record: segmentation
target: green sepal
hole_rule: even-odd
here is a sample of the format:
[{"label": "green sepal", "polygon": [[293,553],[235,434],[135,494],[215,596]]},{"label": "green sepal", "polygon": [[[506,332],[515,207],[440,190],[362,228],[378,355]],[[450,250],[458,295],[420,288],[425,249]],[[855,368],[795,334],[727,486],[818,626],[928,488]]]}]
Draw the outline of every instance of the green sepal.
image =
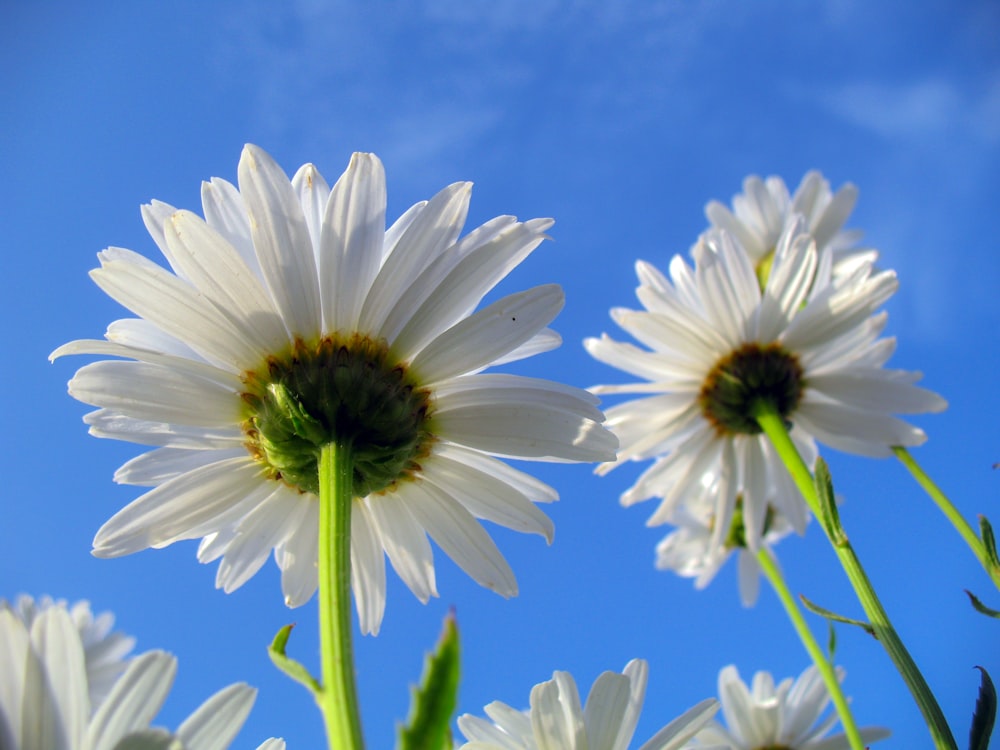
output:
[{"label": "green sepal", "polygon": [[981,673],[981,683],[971,724],[969,743],[969,750],[988,750],[990,737],[994,726],[997,706],[997,695],[993,682],[984,668],[977,666]]},{"label": "green sepal", "polygon": [[268,389],[277,405],[282,411],[291,424],[293,432],[299,437],[315,444],[321,444],[328,439],[328,432],[319,421],[309,414],[301,402],[284,384],[279,382],[269,384]]},{"label": "green sepal", "polygon": [[980,515],[979,520],[981,536],[983,542],[985,554],[989,565],[995,569],[1000,569],[1000,556],[998,556],[997,548],[994,534],[990,522],[984,515]]},{"label": "green sepal", "polygon": [[294,624],[289,624],[279,630],[268,649],[268,655],[275,666],[293,680],[301,684],[316,696],[322,691],[319,683],[301,663],[287,656],[285,650]]},{"label": "green sepal", "polygon": [[1000,611],[992,609],[984,604],[973,594],[966,589],[965,592],[969,598],[972,605],[978,612],[991,617],[1000,619]]},{"label": "green sepal", "polygon": [[848,542],[847,537],[841,525],[833,487],[832,478],[826,463],[820,456],[816,462],[814,470],[815,474],[814,481],[818,502],[822,516],[820,520],[825,530],[835,545],[842,546]]},{"label": "green sepal", "polygon": [[450,728],[451,719],[457,705],[457,696],[460,673],[460,654],[458,634],[454,616],[450,613],[445,619],[441,635],[434,651],[426,657],[420,685],[412,690],[412,698],[410,714],[405,725],[400,728],[398,750],[450,750],[453,746]]},{"label": "green sepal", "polygon": [[[805,607],[812,612],[821,616],[832,622],[839,622],[856,626],[861,628],[874,637],[875,633],[874,629],[870,623],[840,615],[817,605],[800,593],[799,597]],[[832,641],[831,643],[831,655],[832,653]]]}]

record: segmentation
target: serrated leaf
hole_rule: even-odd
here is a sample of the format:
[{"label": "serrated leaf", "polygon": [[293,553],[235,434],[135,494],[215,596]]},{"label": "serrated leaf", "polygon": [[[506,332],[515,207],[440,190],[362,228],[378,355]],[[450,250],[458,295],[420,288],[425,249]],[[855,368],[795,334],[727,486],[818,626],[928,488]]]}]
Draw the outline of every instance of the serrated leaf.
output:
[{"label": "serrated leaf", "polygon": [[981,683],[972,720],[970,731],[969,750],[987,750],[994,725],[997,706],[997,694],[991,679],[984,668],[977,666],[981,673]]},{"label": "serrated leaf", "polygon": [[321,690],[320,684],[301,663],[287,656],[285,650],[294,625],[290,624],[281,628],[275,636],[268,650],[268,654],[272,662],[281,671],[295,681],[301,684],[316,696]]},{"label": "serrated leaf", "polygon": [[1000,611],[992,609],[984,604],[973,594],[966,589],[965,592],[969,598],[973,607],[978,611],[983,614],[991,617],[1000,619]]},{"label": "serrated leaf", "polygon": [[990,522],[984,515],[980,515],[979,519],[981,536],[987,558],[991,565],[995,568],[1000,568],[1000,558],[998,555],[995,538]]},{"label": "serrated leaf", "polygon": [[400,728],[399,750],[449,750],[452,746],[450,723],[457,704],[457,696],[460,673],[460,653],[457,627],[453,615],[448,615],[445,620],[441,635],[434,651],[426,657],[420,685],[413,690],[410,714],[405,725]]},{"label": "serrated leaf", "polygon": [[875,636],[874,628],[867,622],[840,615],[824,608],[814,603],[800,593],[799,597],[805,607],[812,612],[821,616],[832,622],[840,622],[860,627],[866,631],[869,635]]}]

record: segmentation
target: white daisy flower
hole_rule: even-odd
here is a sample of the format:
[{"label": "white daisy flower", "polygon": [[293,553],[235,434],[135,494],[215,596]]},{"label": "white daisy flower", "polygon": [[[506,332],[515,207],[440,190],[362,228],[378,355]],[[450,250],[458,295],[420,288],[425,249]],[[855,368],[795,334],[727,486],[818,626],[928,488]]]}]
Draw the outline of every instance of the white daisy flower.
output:
[{"label": "white daisy flower", "polygon": [[[162,651],[152,651],[132,658],[101,704],[92,711],[83,642],[76,624],[64,605],[56,603],[39,612],[28,625],[10,609],[0,609],[0,699],[0,747],[11,750],[226,750],[241,728],[255,700],[256,690],[242,683],[233,684],[212,696],[173,732],[149,726],[170,691],[176,670],[176,658]],[[284,742],[271,740],[258,750],[281,750]]]},{"label": "white daisy flower", "polygon": [[770,260],[788,221],[797,214],[805,218],[806,228],[812,235],[820,252],[829,248],[834,256],[834,276],[848,275],[861,263],[874,263],[878,254],[874,249],[857,247],[862,232],[843,228],[856,203],[858,190],[852,183],[845,184],[835,194],[819,171],[810,171],[804,177],[792,197],[781,177],[770,176],[763,180],[754,174],[744,180],[742,193],[732,197],[732,211],[718,201],[711,201],[706,205],[705,213],[713,227],[728,231],[749,254],[752,262],[765,279]]},{"label": "white daisy flower", "polygon": [[[771,750],[776,747],[791,750],[848,750],[850,746],[845,734],[827,735],[837,722],[837,715],[831,712],[824,720],[820,718],[832,700],[815,666],[810,666],[794,681],[789,677],[776,686],[771,675],[766,670],[755,673],[750,687],[743,683],[735,666],[729,665],[719,672],[718,687],[726,727],[713,719],[686,747],[703,749],[707,746],[722,747],[731,750]],[[865,744],[889,737],[889,729],[878,727],[866,727],[858,731]],[[838,667],[838,679],[842,682],[846,672]]]},{"label": "white daisy flower", "polygon": [[635,384],[592,388],[595,393],[636,393],[644,396],[608,409],[608,423],[622,442],[618,460],[598,467],[602,474],[626,461],[655,459],[654,463],[622,497],[624,506],[655,496],[662,500],[649,525],[669,522],[681,504],[713,487],[712,547],[720,548],[727,537],[739,501],[747,548],[755,552],[765,532],[768,512],[777,512],[802,534],[809,514],[804,501],[752,415],[754,407],[763,400],[791,425],[790,437],[809,466],[816,460],[816,439],[836,449],[868,456],[891,456],[891,445],[914,446],[926,441],[924,432],[893,415],[943,410],[947,404],[939,396],[914,385],[920,374],[882,368],[895,348],[894,338],[879,338],[888,317],[874,313],[898,287],[893,271],[875,272],[867,261],[843,278],[833,276],[831,251],[820,253],[800,221],[791,222],[780,239],[766,286],[762,291],[748,256],[724,231],[708,233],[694,249],[694,269],[679,255],[671,261],[669,279],[647,263],[637,264],[640,286],[637,293],[646,310],[613,309],[612,319],[649,349],[603,337],[584,342],[593,357],[648,381]]},{"label": "white daisy flower", "polygon": [[[519,711],[498,700],[484,707],[489,720],[466,714],[458,717],[458,726],[468,742],[460,746],[464,750],[626,750],[635,730],[644,700],[649,668],[645,660],[635,659],[628,663],[622,673],[604,672],[596,680],[583,707],[574,679],[568,672],[556,671],[551,680],[536,685],[531,691],[529,711]],[[670,723],[641,746],[640,750],[673,750],[679,747],[709,721],[719,708],[718,700],[708,699],[698,704]]]},{"label": "white daisy flower", "polygon": [[53,607],[66,610],[78,631],[83,648],[91,709],[95,710],[101,704],[115,682],[125,669],[129,656],[135,644],[135,638],[118,631],[112,631],[115,619],[113,613],[106,611],[94,617],[88,601],[82,600],[69,606],[65,600],[54,600],[47,595],[36,599],[28,595],[20,595],[12,604],[0,598],[0,610],[7,609],[15,615],[30,629],[33,622],[41,613]]},{"label": "white daisy flower", "polygon": [[[713,543],[713,534],[716,488],[708,487],[702,494],[690,498],[674,512],[670,522],[677,527],[657,545],[655,567],[660,570],[670,570],[682,577],[695,578],[694,587],[699,590],[706,587],[733,554],[737,554],[738,583],[741,602],[747,608],[755,604],[759,594],[760,566],[755,555],[747,548],[742,512],[742,501],[738,497],[736,511],[727,536],[719,546]],[[763,544],[769,549],[792,531],[792,527],[782,515],[770,505],[764,521]]]},{"label": "white daisy flower", "polygon": [[251,578],[274,549],[287,605],[305,604],[317,588],[318,458],[320,446],[334,438],[351,441],[356,468],[351,528],[352,585],[363,632],[378,632],[385,603],[385,557],[421,602],[437,594],[429,536],[478,583],[508,597],[517,593],[513,573],[478,519],[552,539],[553,524],[533,503],[556,500],[555,490],[494,457],[552,461],[607,461],[618,447],[590,393],[550,381],[482,370],[557,347],[560,337],[546,327],[564,304],[560,287],[549,284],[503,298],[474,313],[484,296],[541,242],[552,220],[497,217],[460,238],[472,186],[461,182],[412,207],[386,231],[384,171],[376,156],[357,153],[332,189],[312,165],[304,165],[290,181],[266,152],[247,145],[239,164],[239,189],[219,178],[203,185],[204,218],[155,201],[142,210],[147,227],[173,269],[172,273],[128,249],[107,248],[91,276],[104,291],[140,317],[112,322],[105,340],[74,341],[52,354],[82,353],[125,357],[136,361],[102,361],[82,367],[68,385],[71,396],[102,408],[86,416],[93,434],[157,447],[120,467],[117,482],[155,487],[112,517],[95,535],[94,555],[112,557],[200,537],[199,561],[221,560],[215,583],[229,593]]}]

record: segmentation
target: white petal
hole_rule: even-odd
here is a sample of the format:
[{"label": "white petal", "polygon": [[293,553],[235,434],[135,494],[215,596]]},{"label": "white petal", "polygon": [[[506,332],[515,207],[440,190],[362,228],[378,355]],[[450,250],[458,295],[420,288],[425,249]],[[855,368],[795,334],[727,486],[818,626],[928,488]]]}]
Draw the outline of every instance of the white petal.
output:
[{"label": "white petal", "polygon": [[79,633],[69,614],[63,607],[54,606],[42,611],[30,626],[31,655],[28,659],[24,683],[21,724],[23,747],[27,750],[76,750],[85,734],[90,711],[84,653]]},{"label": "white petal", "polygon": [[119,739],[130,732],[146,728],[157,713],[168,695],[176,673],[176,659],[163,651],[150,651],[131,659],[125,672],[115,684],[109,696],[100,706],[90,722],[86,747],[92,750],[112,750]]},{"label": "white petal", "polygon": [[[393,324],[388,332],[383,326],[415,279],[423,275],[456,240],[464,224],[471,194],[471,183],[459,182],[446,187],[427,203],[414,206],[386,232],[384,250],[388,254],[369,291],[360,316],[359,331],[380,333],[390,341],[400,328]],[[421,299],[407,303],[413,307],[421,303]]]},{"label": "white petal", "polygon": [[264,479],[261,468],[251,457],[228,459],[195,470],[163,484],[140,497],[114,515],[98,532],[94,541],[94,555],[101,557],[115,557],[151,547],[163,546],[179,540],[203,536],[202,527],[226,516],[227,512],[244,498],[267,489],[268,480]]},{"label": "white petal", "polygon": [[443,492],[424,483],[414,482],[405,500],[409,510],[434,540],[450,558],[479,584],[507,598],[517,595],[517,585],[512,571],[492,540],[479,523],[455,500]]},{"label": "white petal", "polygon": [[246,450],[242,446],[219,451],[211,450],[197,450],[174,448],[160,448],[140,455],[124,464],[115,472],[114,479],[116,483],[153,487],[175,477],[211,463],[228,458],[236,458],[246,455]]},{"label": "white petal", "polygon": [[377,635],[383,618],[386,594],[386,583],[383,546],[376,523],[364,501],[353,502],[351,517],[351,570],[352,588],[359,617],[359,626],[363,634]]},{"label": "white petal", "polygon": [[639,750],[673,750],[679,748],[705,726],[717,712],[719,708],[719,702],[714,699],[706,699],[689,709],[683,714],[668,724],[639,748]]},{"label": "white petal", "polygon": [[242,403],[236,393],[189,372],[185,373],[173,368],[137,362],[107,360],[90,364],[79,369],[69,384],[69,393],[80,401],[110,409],[138,419],[186,424],[203,427],[219,427],[237,424],[241,421]]},{"label": "white petal", "polygon": [[240,191],[247,208],[254,245],[267,287],[290,335],[310,339],[319,333],[321,326],[321,309],[314,250],[301,206],[287,176],[268,154],[255,146],[247,145],[242,154],[238,169]]},{"label": "white petal", "polygon": [[410,483],[406,483],[396,493],[385,495],[371,495],[363,502],[369,512],[372,523],[378,529],[379,537],[394,570],[422,603],[437,595],[433,555],[425,530],[408,510],[408,503],[399,502],[399,496],[407,494]]},{"label": "white petal", "polygon": [[890,446],[916,446],[926,441],[926,434],[921,430],[893,416],[856,408],[843,404],[827,402],[813,397],[808,393],[792,418],[806,431],[823,443],[842,451],[873,457],[891,456]]},{"label": "white petal", "polygon": [[22,705],[26,691],[26,676],[29,658],[37,660],[30,652],[30,637],[24,622],[11,610],[5,607],[0,607],[0,663],[5,664],[5,675],[0,681],[0,746],[16,748],[20,746],[21,738]]},{"label": "white petal", "polygon": [[286,606],[296,608],[306,603],[316,591],[318,586],[318,503],[309,503],[305,517],[298,526],[276,550],[276,559],[281,571],[282,590]]},{"label": "white petal", "polygon": [[532,689],[530,699],[533,734],[538,743],[539,750],[579,750],[587,747],[586,732],[579,695],[572,677],[568,673],[556,671],[552,680],[538,684]]},{"label": "white petal", "polygon": [[257,693],[255,689],[244,683],[237,683],[220,690],[208,699],[188,718],[183,722],[176,732],[177,738],[183,742],[185,747],[200,750],[226,750],[235,738],[250,712]]},{"label": "white petal", "polygon": [[854,407],[874,412],[907,413],[940,412],[947,407],[947,402],[935,393],[900,381],[900,375],[910,378],[913,374],[900,371],[853,367],[848,370],[821,375],[809,375],[807,385],[829,398],[849,404]]},{"label": "white petal", "polygon": [[206,298],[200,295],[188,284],[161,268],[136,262],[133,257],[127,260],[115,258],[104,261],[102,268],[91,271],[91,277],[103,291],[134,313],[152,322],[164,332],[188,345],[207,361],[237,373],[259,364],[262,354],[233,327]]},{"label": "white petal", "polygon": [[240,587],[256,573],[268,558],[274,548],[300,526],[306,515],[308,505],[316,500],[311,496],[303,494],[291,500],[290,493],[275,492],[249,512],[239,521],[236,535],[228,546],[217,571],[216,587],[221,588],[228,594]]},{"label": "white petal", "polygon": [[[298,169],[291,181],[292,186],[301,205],[314,250],[318,251],[320,247],[323,220],[330,192],[329,185],[313,164],[306,164]],[[319,266],[317,253],[317,268]]]},{"label": "white petal", "polygon": [[195,287],[215,304],[233,327],[237,328],[242,336],[263,352],[275,352],[289,342],[284,325],[268,294],[252,271],[229,242],[198,216],[188,211],[179,211],[170,217],[164,227],[166,241],[174,254],[177,264]]},{"label": "white petal", "polygon": [[527,358],[558,348],[562,343],[562,338],[557,332],[549,328],[545,328],[523,344],[505,355],[498,358],[492,362],[493,367]]},{"label": "white petal", "polygon": [[263,277],[253,244],[246,206],[238,190],[232,183],[220,178],[213,178],[208,182],[202,182],[201,195],[204,215],[207,223],[224,237],[237,251],[246,264],[262,282]]},{"label": "white petal", "polygon": [[457,461],[452,461],[439,455],[425,462],[424,481],[435,485],[453,497],[477,518],[488,520],[499,525],[522,532],[543,535],[549,544],[553,541],[554,527],[552,521],[522,494],[499,479]]},{"label": "white petal", "polygon": [[535,220],[512,225],[461,259],[435,288],[427,287],[428,295],[418,309],[410,308],[407,322],[398,335],[390,340],[392,350],[400,359],[407,360],[421,350],[427,343],[470,313],[488,292],[545,239],[544,231],[552,224],[551,220]]},{"label": "white petal", "polygon": [[325,331],[356,331],[362,306],[381,264],[385,229],[386,190],[383,164],[372,154],[354,153],[347,169],[334,186],[326,205],[320,241],[319,274]]},{"label": "white petal", "polygon": [[493,458],[481,452],[460,446],[442,442],[435,446],[434,455],[448,458],[496,478],[513,488],[534,502],[553,502],[559,499],[556,490],[531,475],[513,468],[504,462]]},{"label": "white petal", "polygon": [[206,428],[135,419],[110,409],[99,409],[84,416],[83,421],[90,426],[90,434],[96,437],[117,439],[145,445],[168,446],[179,448],[202,449],[227,448],[243,444],[245,436],[239,427]]},{"label": "white petal", "polygon": [[421,382],[429,384],[483,368],[530,340],[540,330],[554,319],[564,304],[564,297],[560,286],[552,284],[539,287],[503,298],[456,324],[436,338],[413,359],[411,366]]},{"label": "white petal", "polygon": [[588,746],[610,750],[623,750],[631,736],[623,736],[622,719],[627,709],[630,698],[630,680],[624,675],[607,671],[599,675],[595,681],[588,696],[584,710],[584,716]]}]

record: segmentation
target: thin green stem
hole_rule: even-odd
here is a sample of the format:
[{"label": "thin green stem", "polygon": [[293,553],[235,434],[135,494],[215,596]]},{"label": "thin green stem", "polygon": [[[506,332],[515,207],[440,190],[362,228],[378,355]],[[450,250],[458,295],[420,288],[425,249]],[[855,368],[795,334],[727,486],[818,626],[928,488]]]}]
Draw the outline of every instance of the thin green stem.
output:
[{"label": "thin green stem", "polygon": [[761,569],[775,591],[802,643],[818,670],[827,688],[845,731],[849,744],[853,750],[865,750],[865,745],[860,735],[834,668],[815,639],[794,597],[788,588],[778,565],[763,545],[758,551],[756,557]]},{"label": "thin green stem", "polygon": [[1000,588],[1000,568],[991,563],[982,540],[945,494],[919,465],[906,448],[901,446],[893,446],[892,451],[934,502],[966,542],[997,587]]},{"label": "thin green stem", "polygon": [[318,560],[321,670],[322,689],[316,696],[326,727],[329,750],[362,750],[364,746],[359,715],[353,663],[350,569],[350,540],[353,476],[353,457],[350,445],[333,442],[322,447],[319,466],[320,503]]},{"label": "thin green stem", "polygon": [[[957,750],[957,746],[943,714],[933,694],[891,623],[839,522],[832,518],[821,508],[811,472],[799,453],[789,435],[782,418],[768,403],[757,404],[754,416],[781,458],[813,513],[820,521],[870,622],[876,637],[883,646],[903,678],[922,713],[937,748],[947,750]],[[835,528],[831,527],[830,520],[834,522]]]}]

